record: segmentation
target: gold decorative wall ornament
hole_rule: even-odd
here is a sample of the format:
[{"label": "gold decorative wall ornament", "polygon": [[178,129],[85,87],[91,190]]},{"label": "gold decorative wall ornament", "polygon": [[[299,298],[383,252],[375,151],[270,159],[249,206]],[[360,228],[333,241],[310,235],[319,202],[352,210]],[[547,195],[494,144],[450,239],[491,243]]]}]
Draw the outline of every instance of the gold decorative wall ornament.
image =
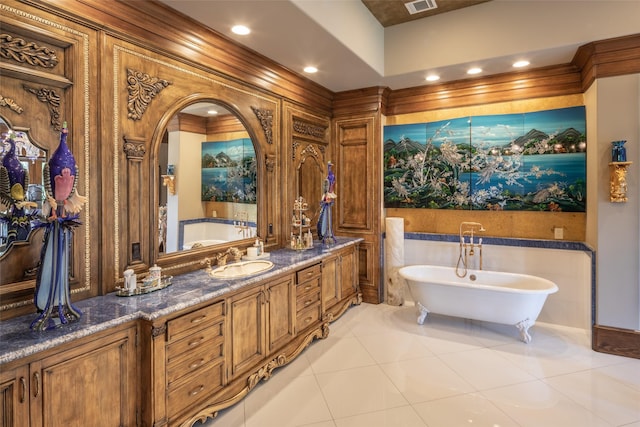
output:
[{"label": "gold decorative wall ornament", "polygon": [[59,61],[54,50],[46,47],[39,46],[34,42],[28,42],[23,39],[14,37],[8,34],[4,33],[0,35],[0,57],[7,59],[13,60],[20,63],[25,63],[34,66],[38,66],[46,68],[52,68],[56,66]]},{"label": "gold decorative wall ornament", "polygon": [[11,109],[13,111],[19,114],[20,114],[25,110],[17,104],[15,102],[13,99],[7,98],[0,95],[0,106],[7,107]]},{"label": "gold decorative wall ornament", "polygon": [[176,194],[175,183],[175,175],[161,175],[161,177],[163,181],[163,185],[167,187],[169,192],[172,196]]},{"label": "gold decorative wall ornament", "polygon": [[326,126],[321,126],[312,124],[299,120],[294,119],[293,126],[293,130],[299,134],[306,135],[317,138],[324,139],[327,128]]},{"label": "gold decorative wall ornament", "polygon": [[50,123],[55,131],[62,131],[62,125],[60,119],[60,107],[61,97],[53,89],[41,88],[39,89],[23,85],[25,90],[33,94],[42,102],[46,104],[50,115]]},{"label": "gold decorative wall ornament", "polygon": [[163,89],[172,84],[172,82],[154,77],[142,72],[130,69],[127,69],[127,77],[129,97],[127,105],[128,111],[128,118],[135,120],[141,119],[149,104]]},{"label": "gold decorative wall ornament", "polygon": [[628,201],[627,194],[627,188],[626,175],[628,166],[632,164],[632,162],[609,162],[610,174],[610,201],[617,203],[626,202]]},{"label": "gold decorative wall ornament", "polygon": [[142,160],[146,152],[145,144],[144,139],[140,138],[131,138],[126,136],[122,138],[126,141],[123,146],[123,150],[129,160]]},{"label": "gold decorative wall ornament", "polygon": [[273,133],[272,129],[273,121],[273,111],[269,109],[262,109],[252,106],[251,108],[260,122],[268,143],[271,144],[273,143]]}]

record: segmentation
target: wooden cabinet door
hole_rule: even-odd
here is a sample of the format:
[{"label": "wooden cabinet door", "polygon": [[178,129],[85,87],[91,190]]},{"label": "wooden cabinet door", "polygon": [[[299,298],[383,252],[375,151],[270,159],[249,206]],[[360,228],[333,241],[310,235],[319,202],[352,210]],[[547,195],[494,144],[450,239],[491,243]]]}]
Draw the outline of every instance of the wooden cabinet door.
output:
[{"label": "wooden cabinet door", "polygon": [[324,313],[329,308],[338,303],[341,298],[341,290],[339,280],[337,273],[338,269],[338,258],[334,256],[325,259],[322,264],[322,312]]},{"label": "wooden cabinet door", "polygon": [[228,365],[231,370],[231,378],[254,366],[266,356],[266,339],[265,310],[266,298],[263,286],[241,293],[231,298],[228,304],[229,356]]},{"label": "wooden cabinet door", "polygon": [[28,366],[23,366],[15,369],[5,370],[0,371],[0,426],[5,427],[25,427],[29,426],[28,395]]},{"label": "wooden cabinet door", "polygon": [[78,427],[93,426],[110,427],[133,426],[137,425],[136,416],[136,369],[135,328],[130,328],[71,348],[31,364],[30,404],[31,422],[32,427]]},{"label": "wooden cabinet door", "polygon": [[295,314],[295,292],[293,276],[289,276],[267,286],[267,290],[269,311],[268,327],[269,347],[269,352],[275,351],[280,347],[289,342],[294,336]]},{"label": "wooden cabinet door", "polygon": [[348,251],[344,251],[340,256],[340,283],[341,297],[346,298],[354,294],[357,288],[357,273],[355,261],[355,255],[353,250],[349,249]]}]

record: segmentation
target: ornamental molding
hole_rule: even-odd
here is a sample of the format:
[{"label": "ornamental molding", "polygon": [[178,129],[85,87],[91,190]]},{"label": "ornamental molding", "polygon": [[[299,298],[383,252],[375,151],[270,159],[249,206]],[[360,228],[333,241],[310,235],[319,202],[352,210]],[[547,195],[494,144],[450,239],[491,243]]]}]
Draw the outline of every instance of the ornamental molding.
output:
[{"label": "ornamental molding", "polygon": [[310,136],[316,138],[322,139],[325,137],[327,126],[315,125],[301,120],[293,119],[293,130],[297,133],[303,135]]},{"label": "ornamental molding", "polygon": [[61,131],[62,128],[60,118],[60,109],[61,97],[54,90],[46,88],[34,88],[23,84],[25,90],[35,95],[38,100],[46,104],[49,112],[51,125],[55,131]]},{"label": "ornamental molding", "polygon": [[13,111],[19,114],[20,114],[25,110],[20,106],[12,99],[4,97],[0,94],[0,106],[7,107],[9,108]]},{"label": "ornamental molding", "polygon": [[59,62],[55,50],[39,45],[34,42],[29,42],[21,38],[15,37],[9,34],[4,33],[0,35],[0,57],[20,63],[25,63],[34,66],[46,68],[54,68]]},{"label": "ornamental molding", "polygon": [[272,172],[274,171],[276,163],[276,160],[274,156],[265,156],[265,165],[267,172],[271,173]]},{"label": "ornamental molding", "polygon": [[123,150],[126,155],[128,160],[142,160],[146,152],[145,144],[143,138],[135,138],[123,136],[124,141]]},{"label": "ornamental molding", "polygon": [[127,103],[128,113],[128,118],[134,120],[140,120],[142,116],[153,99],[165,88],[173,83],[166,80],[153,77],[146,73],[131,69],[127,69],[127,78],[129,98]]},{"label": "ornamental molding", "polygon": [[273,123],[273,110],[267,109],[262,109],[252,106],[251,108],[256,116],[260,122],[264,133],[268,143],[271,144],[273,143],[273,133],[272,129]]}]

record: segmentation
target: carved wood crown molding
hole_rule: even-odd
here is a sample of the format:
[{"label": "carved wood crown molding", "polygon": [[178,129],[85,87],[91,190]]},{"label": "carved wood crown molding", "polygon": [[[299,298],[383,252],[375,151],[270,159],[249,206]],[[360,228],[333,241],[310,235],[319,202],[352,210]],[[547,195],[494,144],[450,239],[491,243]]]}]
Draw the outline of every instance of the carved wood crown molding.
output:
[{"label": "carved wood crown molding", "polygon": [[273,121],[273,111],[269,109],[262,109],[252,106],[251,108],[260,122],[268,143],[271,144],[273,143],[273,133],[272,129]]},{"label": "carved wood crown molding", "polygon": [[125,142],[123,146],[123,150],[126,155],[128,160],[142,160],[146,152],[145,143],[143,138],[135,138],[123,136]]},{"label": "carved wood crown molding", "polygon": [[25,110],[20,106],[12,99],[4,97],[0,94],[0,106],[7,107],[9,108],[13,111],[19,114],[20,114]]},{"label": "carved wood crown molding", "polygon": [[127,105],[128,111],[128,118],[134,120],[140,120],[150,103],[163,89],[172,84],[172,82],[154,77],[152,77],[148,74],[135,70],[127,69],[127,77],[129,97]]},{"label": "carved wood crown molding", "polygon": [[46,68],[54,68],[59,62],[55,50],[45,47],[38,46],[35,42],[28,42],[21,38],[16,38],[8,34],[4,33],[0,35],[0,56],[6,59],[14,60],[19,63],[26,63],[33,66],[38,66]]},{"label": "carved wood crown molding", "polygon": [[327,126],[316,125],[303,121],[294,119],[293,124],[293,130],[300,134],[322,139],[326,135]]},{"label": "carved wood crown molding", "polygon": [[60,107],[61,97],[54,90],[46,88],[37,89],[23,84],[25,90],[35,95],[38,99],[40,101],[46,104],[50,115],[50,123],[55,131],[60,131],[62,128],[60,118]]}]

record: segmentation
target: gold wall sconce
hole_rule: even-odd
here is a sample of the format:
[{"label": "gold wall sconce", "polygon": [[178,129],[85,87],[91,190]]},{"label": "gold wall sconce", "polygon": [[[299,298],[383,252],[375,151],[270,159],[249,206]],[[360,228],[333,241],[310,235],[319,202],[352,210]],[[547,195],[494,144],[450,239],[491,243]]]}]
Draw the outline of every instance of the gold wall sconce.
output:
[{"label": "gold wall sconce", "polygon": [[172,196],[176,194],[175,185],[175,175],[161,175],[163,185],[167,187],[169,192]]},{"label": "gold wall sconce", "polygon": [[626,175],[628,166],[632,164],[632,162],[623,161],[623,162],[609,162],[610,176],[610,202],[627,202],[627,190]]}]

